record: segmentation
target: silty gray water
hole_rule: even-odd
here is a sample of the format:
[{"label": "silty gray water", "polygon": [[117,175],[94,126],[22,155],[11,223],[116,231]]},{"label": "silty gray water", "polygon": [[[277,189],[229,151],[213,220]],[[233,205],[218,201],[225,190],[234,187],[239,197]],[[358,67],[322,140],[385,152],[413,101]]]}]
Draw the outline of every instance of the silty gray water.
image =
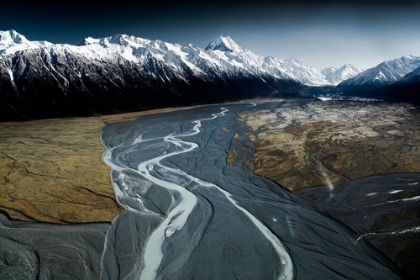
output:
[{"label": "silty gray water", "polygon": [[[103,130],[102,140],[107,149],[102,159],[112,168],[111,177],[118,201],[126,210],[115,219],[108,235],[102,262],[102,274],[105,279],[320,279],[400,279],[398,273],[364,242],[356,242],[356,237],[340,224],[286,191],[273,182],[255,175],[239,166],[226,165],[226,150],[230,147],[234,132],[248,130],[247,125],[237,121],[235,112],[247,109],[244,105],[210,106],[142,117],[135,121],[107,125]],[[286,105],[281,103],[258,103],[255,109],[266,109]],[[223,127],[233,128],[227,131]]]}]

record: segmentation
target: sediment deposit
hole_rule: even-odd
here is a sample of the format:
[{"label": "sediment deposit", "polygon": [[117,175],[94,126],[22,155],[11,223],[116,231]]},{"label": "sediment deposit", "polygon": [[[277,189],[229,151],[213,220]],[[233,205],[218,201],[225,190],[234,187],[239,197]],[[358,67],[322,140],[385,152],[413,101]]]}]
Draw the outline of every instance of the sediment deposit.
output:
[{"label": "sediment deposit", "polygon": [[408,104],[392,104],[372,102],[327,102],[315,101],[304,104],[290,104],[269,110],[245,111],[238,114],[241,121],[245,121],[253,130],[248,136],[250,140],[255,143],[255,153],[247,164],[257,174],[274,180],[287,189],[291,191],[317,186],[330,185],[346,179],[353,180],[379,174],[420,172],[420,112]]}]

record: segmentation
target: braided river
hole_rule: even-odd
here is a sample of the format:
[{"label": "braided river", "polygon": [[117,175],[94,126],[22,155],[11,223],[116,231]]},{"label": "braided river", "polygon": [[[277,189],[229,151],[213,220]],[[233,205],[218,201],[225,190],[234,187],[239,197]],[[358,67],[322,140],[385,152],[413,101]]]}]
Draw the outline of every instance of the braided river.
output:
[{"label": "braided river", "polygon": [[[102,276],[106,279],[400,279],[401,277],[391,265],[367,243],[334,219],[323,213],[310,203],[292,194],[274,182],[256,175],[239,164],[232,166],[226,163],[226,151],[230,148],[235,132],[246,132],[250,127],[238,121],[236,113],[253,107],[264,109],[265,103],[245,104],[201,107],[142,117],[135,121],[108,124],[103,128],[102,141],[106,148],[103,159],[111,168],[111,180],[118,201],[125,209],[113,222],[106,238],[105,250],[102,256]],[[248,152],[248,156],[253,154],[252,147]]]}]

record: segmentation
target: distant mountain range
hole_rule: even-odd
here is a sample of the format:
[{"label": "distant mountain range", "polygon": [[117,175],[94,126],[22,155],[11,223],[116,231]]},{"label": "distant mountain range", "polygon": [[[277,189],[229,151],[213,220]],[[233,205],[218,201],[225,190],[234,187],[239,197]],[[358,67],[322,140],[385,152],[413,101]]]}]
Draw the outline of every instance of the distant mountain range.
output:
[{"label": "distant mountain range", "polygon": [[390,85],[394,83],[404,79],[406,75],[414,71],[419,72],[420,62],[420,57],[410,56],[403,56],[403,57],[388,61],[383,62],[376,66],[351,77],[345,80],[338,85],[344,87],[369,88],[378,88]]},{"label": "distant mountain range", "polygon": [[149,40],[121,34],[99,39],[87,38],[77,45],[55,44],[43,41],[30,41],[14,30],[0,31],[0,121],[72,116],[82,116],[142,110],[152,108],[239,100],[246,98],[269,97],[297,97],[309,92],[314,96],[325,93],[344,94],[363,88],[373,90],[398,82],[411,84],[419,79],[420,57],[409,56],[386,62],[365,71],[351,65],[345,65],[340,68],[319,69],[306,65],[295,59],[281,60],[274,57],[263,57],[243,48],[235,43],[230,37],[220,37],[213,41],[204,49],[190,44],[186,45],[172,44],[156,40]]}]

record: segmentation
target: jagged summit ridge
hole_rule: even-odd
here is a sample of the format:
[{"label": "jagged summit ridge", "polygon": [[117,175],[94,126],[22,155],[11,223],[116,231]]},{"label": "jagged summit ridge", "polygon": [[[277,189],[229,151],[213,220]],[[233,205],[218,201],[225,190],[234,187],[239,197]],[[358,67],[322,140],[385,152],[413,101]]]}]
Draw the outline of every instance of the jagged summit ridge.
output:
[{"label": "jagged summit ridge", "polygon": [[227,36],[221,36],[209,43],[209,45],[204,49],[207,50],[215,50],[226,51],[230,52],[241,51],[243,47],[241,47],[232,40],[231,37]]},{"label": "jagged summit ridge", "polygon": [[16,42],[10,39],[4,40],[7,44],[0,45],[0,54],[13,54],[17,51],[33,49],[47,49],[55,53],[75,53],[88,59],[99,60],[113,60],[124,59],[137,63],[144,63],[151,57],[165,64],[180,73],[184,72],[188,69],[197,75],[205,75],[208,71],[221,73],[227,71],[232,73],[245,72],[251,75],[269,75],[281,79],[292,79],[304,84],[313,86],[334,85],[341,81],[338,77],[333,80],[323,74],[321,70],[304,64],[295,59],[283,60],[272,57],[266,57],[260,56],[240,46],[229,36],[221,36],[214,40],[204,49],[191,44],[185,45],[173,44],[157,40],[150,40],[123,34],[119,34],[99,39],[88,37],[75,46],[63,44],[53,44],[46,42],[30,41],[15,31],[4,31],[6,39],[12,36],[21,39]]},{"label": "jagged summit ridge", "polygon": [[26,49],[34,48],[38,47],[38,44],[31,42],[25,38],[26,37],[13,30],[8,30],[6,31],[0,31],[0,55],[5,54],[10,54],[15,52],[18,51]]},{"label": "jagged summit ridge", "polygon": [[19,44],[23,42],[23,41],[27,41],[25,37],[14,30],[8,30],[6,31],[0,31],[0,42],[5,43],[12,43]]}]

